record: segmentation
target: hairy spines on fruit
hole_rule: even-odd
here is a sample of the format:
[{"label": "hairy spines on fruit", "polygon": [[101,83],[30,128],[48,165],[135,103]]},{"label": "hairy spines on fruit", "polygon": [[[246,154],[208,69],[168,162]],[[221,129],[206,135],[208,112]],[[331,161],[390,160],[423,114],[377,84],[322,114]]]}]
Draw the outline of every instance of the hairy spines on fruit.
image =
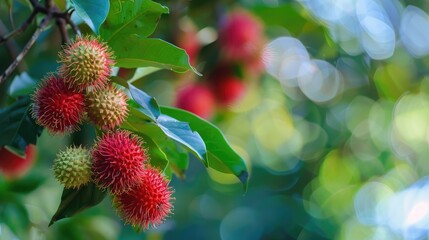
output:
[{"label": "hairy spines on fruit", "polygon": [[108,83],[111,70],[111,68],[114,64],[112,52],[105,43],[100,42],[97,38],[91,37],[81,37],[77,36],[75,40],[63,48],[59,55],[61,65],[59,69],[60,74],[67,79],[66,84],[71,87],[78,90],[83,90],[89,87],[93,89],[100,89]]},{"label": "hairy spines on fruit", "polygon": [[33,96],[32,114],[38,124],[48,129],[49,132],[54,133],[69,133],[79,129],[79,125],[83,120],[85,112],[84,94],[69,87],[64,83],[64,78],[50,75],[38,86]]},{"label": "hairy spines on fruit", "polygon": [[144,229],[147,229],[151,226],[156,227],[166,220],[165,219],[172,211],[172,189],[168,186],[169,182],[165,178],[156,168],[147,168],[144,172],[142,176],[143,181],[126,192],[120,194],[114,195],[114,205],[117,209],[119,214],[124,220],[125,222],[137,227]]},{"label": "hairy spines on fruit", "polygon": [[78,188],[88,183],[91,179],[91,159],[89,151],[85,148],[81,147],[76,147],[72,146],[63,151],[59,152],[56,157],[53,165],[54,175],[57,180],[67,188]]},{"label": "hairy spines on fruit", "polygon": [[142,145],[144,141],[136,135],[124,130],[118,130],[116,131],[107,133],[100,138],[92,150],[92,169],[94,182],[101,188],[109,188],[111,192],[116,194],[128,191],[128,190],[142,181],[141,177],[145,168],[145,163],[148,161],[149,157]]},{"label": "hairy spines on fruit", "polygon": [[86,108],[88,116],[93,123],[104,130],[112,130],[116,127],[122,124],[128,114],[127,105],[127,95],[121,90],[117,88],[112,85],[108,85],[107,87],[97,90],[91,91],[86,94]]}]

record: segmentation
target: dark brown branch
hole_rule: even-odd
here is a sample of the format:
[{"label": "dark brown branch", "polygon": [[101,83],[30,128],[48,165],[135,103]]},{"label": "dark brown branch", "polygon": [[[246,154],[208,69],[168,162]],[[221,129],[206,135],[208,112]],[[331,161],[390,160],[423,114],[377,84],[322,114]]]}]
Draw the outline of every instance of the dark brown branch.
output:
[{"label": "dark brown branch", "polygon": [[25,56],[38,38],[40,34],[52,19],[55,19],[56,24],[60,32],[63,44],[70,42],[67,30],[67,25],[70,25],[72,29],[76,34],[81,35],[80,31],[76,25],[71,21],[71,15],[73,11],[71,8],[63,12],[61,12],[55,4],[53,0],[45,0],[45,4],[41,5],[38,0],[29,0],[33,8],[32,12],[28,19],[18,28],[7,34],[3,36],[0,36],[0,44],[6,42],[13,37],[27,29],[29,25],[33,22],[37,14],[40,13],[47,15],[45,17],[36,29],[36,30],[30,39],[19,54],[17,55],[14,60],[0,77],[0,84],[5,81],[20,64]]},{"label": "dark brown branch", "polygon": [[[6,41],[5,44],[6,47],[12,59],[14,59],[18,56],[19,52],[19,48],[17,43],[11,39],[8,40],[10,41]],[[5,34],[9,31],[0,19],[0,35],[4,35]],[[21,62],[21,64],[16,68],[21,71],[25,71],[26,67],[27,69],[26,65]]]},{"label": "dark brown branch", "polygon": [[75,22],[71,21],[71,15],[73,14],[74,10],[75,9],[68,9],[65,13],[64,11],[65,16],[63,17],[68,25],[70,25],[74,33],[80,36],[81,34],[81,33],[79,29],[74,23]]},{"label": "dark brown branch", "polygon": [[1,85],[3,81],[9,77],[23,59],[40,35],[41,33],[48,24],[51,19],[51,15],[47,15],[42,21],[30,39],[24,47],[23,49],[0,77],[0,83]]},{"label": "dark brown branch", "polygon": [[45,7],[48,9],[52,8],[54,5],[54,4],[53,0],[45,0]]},{"label": "dark brown branch", "polygon": [[0,36],[0,44],[1,44],[7,41],[11,38],[20,33],[24,32],[33,21],[38,12],[39,11],[34,10],[33,11],[27,20],[18,28],[9,33],[4,36]]},{"label": "dark brown branch", "polygon": [[34,8],[38,7],[39,6],[40,6],[39,2],[36,0],[29,0],[31,4],[33,7]]},{"label": "dark brown branch", "polygon": [[65,20],[61,18],[57,18],[56,21],[57,26],[60,32],[62,40],[62,44],[65,44],[70,42],[70,40],[68,36],[67,29],[67,25]]}]

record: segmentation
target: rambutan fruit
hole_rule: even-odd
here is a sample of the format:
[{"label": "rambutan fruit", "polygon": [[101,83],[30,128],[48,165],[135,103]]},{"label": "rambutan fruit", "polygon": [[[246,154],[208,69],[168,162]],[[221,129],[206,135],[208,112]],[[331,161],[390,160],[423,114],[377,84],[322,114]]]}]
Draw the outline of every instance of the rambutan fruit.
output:
[{"label": "rambutan fruit", "polygon": [[141,177],[143,180],[140,184],[135,186],[128,191],[114,196],[113,202],[118,211],[119,214],[125,222],[139,228],[148,229],[150,226],[155,227],[164,222],[166,217],[172,212],[172,190],[168,185],[169,183],[159,171],[153,168],[147,168]]},{"label": "rambutan fruit", "polygon": [[83,185],[87,184],[91,178],[91,159],[89,151],[85,148],[81,147],[76,147],[72,146],[63,151],[60,151],[57,155],[54,161],[53,166],[54,175],[57,180],[67,188],[78,188]]},{"label": "rambutan fruit", "polygon": [[36,159],[37,147],[31,144],[26,146],[25,152],[25,156],[23,157],[16,154],[6,147],[0,147],[0,171],[6,178],[11,179],[15,179],[21,177],[26,174],[33,165]]},{"label": "rambutan fruit", "polygon": [[232,61],[243,61],[250,57],[252,57],[258,49],[258,44],[261,40],[263,31],[262,26],[258,19],[249,13],[243,10],[236,10],[232,12],[222,21],[219,32],[219,36],[220,46],[226,58]]},{"label": "rambutan fruit", "polygon": [[193,22],[188,18],[184,18],[179,21],[179,27],[178,31],[176,35],[176,42],[177,46],[184,49],[188,55],[191,64],[195,64],[199,53],[201,48],[201,44],[198,38],[197,33],[197,28]]},{"label": "rambutan fruit", "polygon": [[215,108],[215,98],[213,94],[207,86],[203,84],[193,83],[180,89],[176,97],[175,106],[191,112],[203,118],[209,119],[213,115]]},{"label": "rambutan fruit", "polygon": [[78,125],[83,119],[85,112],[84,94],[76,91],[68,87],[65,83],[63,78],[50,75],[38,87],[33,96],[32,114],[38,124],[48,129],[52,133],[69,133],[79,129]]},{"label": "rambutan fruit", "polygon": [[66,79],[66,84],[71,87],[77,90],[83,90],[88,87],[98,89],[106,85],[111,72],[111,68],[114,64],[112,51],[107,46],[96,38],[92,37],[82,37],[78,36],[75,40],[66,46],[59,54],[60,61],[61,65],[59,71]]},{"label": "rambutan fruit", "polygon": [[116,130],[118,131],[108,133],[102,136],[93,148],[92,155],[93,160],[92,164],[93,180],[100,188],[110,188],[111,192],[117,194],[128,191],[128,190],[142,181],[141,177],[145,168],[145,164],[149,157],[146,151],[142,146],[143,141],[136,135],[124,130]]},{"label": "rambutan fruit", "polygon": [[85,102],[88,116],[93,123],[98,126],[104,130],[111,130],[118,126],[122,124],[128,114],[127,109],[127,95],[121,90],[117,88],[112,85],[108,85],[107,87],[97,90],[94,90],[87,93]]},{"label": "rambutan fruit", "polygon": [[233,76],[223,76],[222,78],[214,79],[216,80],[212,82],[212,88],[215,95],[218,101],[224,106],[228,106],[233,104],[240,100],[243,95],[244,95],[246,87],[243,80]]}]

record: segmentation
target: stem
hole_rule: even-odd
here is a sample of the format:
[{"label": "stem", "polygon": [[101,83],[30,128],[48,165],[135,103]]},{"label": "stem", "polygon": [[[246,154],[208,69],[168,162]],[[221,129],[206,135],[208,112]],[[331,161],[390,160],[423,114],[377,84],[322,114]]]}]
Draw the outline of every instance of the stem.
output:
[{"label": "stem", "polygon": [[64,18],[67,24],[69,24],[74,32],[76,34],[80,36],[81,36],[81,33],[79,29],[74,23],[75,22],[71,21],[71,16],[74,11],[74,9],[68,9],[70,10],[66,11],[67,15]]},{"label": "stem", "polygon": [[9,66],[5,71],[0,77],[0,84],[6,79],[7,79],[23,59],[40,35],[41,33],[48,24],[51,18],[51,15],[47,15],[42,21],[30,39],[24,47],[22,51],[20,52],[16,58]]},{"label": "stem", "polygon": [[[10,39],[10,40],[5,42],[5,45],[11,57],[11,59],[15,59],[19,53],[19,48],[16,42]],[[8,32],[10,32],[0,19],[0,34],[2,35]],[[25,64],[21,63],[18,67],[18,68],[20,71],[24,71],[26,68]]]},{"label": "stem", "polygon": [[19,28],[14,30],[8,34],[7,34],[4,36],[0,37],[0,44],[1,44],[7,41],[11,38],[18,34],[19,34],[25,31],[28,27],[33,21],[38,12],[35,8],[29,17]]},{"label": "stem", "polygon": [[70,42],[70,40],[68,36],[67,29],[66,21],[65,20],[61,18],[57,18],[56,21],[56,23],[60,32],[62,40],[62,44],[66,44]]}]

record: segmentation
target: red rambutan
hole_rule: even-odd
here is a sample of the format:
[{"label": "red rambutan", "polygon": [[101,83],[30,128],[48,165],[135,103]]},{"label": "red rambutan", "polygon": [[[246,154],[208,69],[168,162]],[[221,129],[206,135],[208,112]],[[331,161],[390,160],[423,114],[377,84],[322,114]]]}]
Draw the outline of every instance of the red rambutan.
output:
[{"label": "red rambutan", "polygon": [[52,133],[69,133],[79,129],[78,125],[82,120],[85,113],[84,95],[66,86],[63,78],[57,77],[51,75],[43,81],[37,89],[33,97],[33,101],[32,114],[38,124],[48,129]]},{"label": "red rambutan", "polygon": [[246,87],[244,81],[236,77],[232,76],[224,76],[221,78],[219,78],[212,82],[213,87],[213,91],[217,99],[222,105],[227,106],[235,103],[244,95]]},{"label": "red rambutan", "polygon": [[145,167],[145,163],[149,157],[142,145],[143,141],[137,136],[127,131],[119,130],[118,131],[107,133],[97,142],[93,149],[92,154],[93,161],[92,164],[92,169],[94,182],[101,188],[110,188],[111,192],[116,194],[124,192],[128,190],[142,181],[142,175]]},{"label": "red rambutan", "polygon": [[75,40],[64,48],[62,52],[59,53],[60,62],[62,64],[59,70],[62,76],[66,77],[66,84],[77,90],[82,90],[88,87],[98,89],[106,85],[111,72],[111,68],[114,64],[112,58],[113,54],[107,46],[94,37],[78,37]]},{"label": "red rambutan", "polygon": [[5,147],[0,147],[0,172],[4,174],[5,177],[11,179],[18,178],[24,175],[31,167],[35,161],[36,157],[37,148],[33,145],[28,145],[25,150],[25,157],[20,156],[14,153]]},{"label": "red rambutan", "polygon": [[255,54],[255,51],[258,51],[258,44],[261,40],[262,36],[262,26],[260,22],[254,16],[247,12],[243,10],[236,10],[229,15],[222,23],[220,27],[219,33],[219,37],[220,43],[225,55],[229,60],[236,61],[243,61]]},{"label": "red rambutan", "polygon": [[94,124],[105,130],[111,130],[118,126],[122,124],[125,119],[127,115],[127,95],[122,91],[111,85],[109,85],[106,87],[98,90],[94,90],[87,93],[85,102],[86,104],[86,109],[89,117]]},{"label": "red rambutan", "polygon": [[207,86],[202,84],[195,84],[195,83],[186,86],[180,89],[176,97],[176,101],[175,105],[178,107],[191,112],[201,117],[206,119],[210,118],[213,114],[215,106],[215,98],[213,94]]},{"label": "red rambutan", "polygon": [[156,227],[163,222],[168,215],[172,212],[172,189],[168,186],[169,182],[163,177],[159,171],[153,168],[147,168],[142,176],[143,181],[131,189],[130,191],[114,196],[114,204],[124,221],[132,225],[143,229],[147,229],[151,226]]}]

